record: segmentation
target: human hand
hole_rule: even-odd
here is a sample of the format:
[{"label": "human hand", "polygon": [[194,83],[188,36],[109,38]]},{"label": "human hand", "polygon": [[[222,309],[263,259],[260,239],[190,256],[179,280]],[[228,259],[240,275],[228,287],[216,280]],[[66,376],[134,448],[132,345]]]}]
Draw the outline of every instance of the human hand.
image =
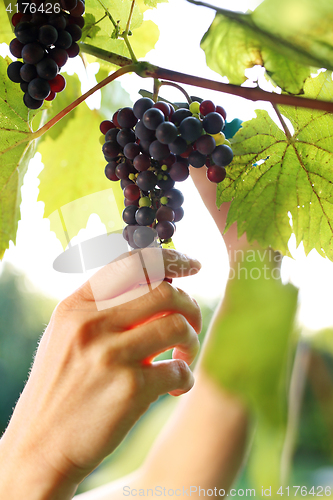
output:
[{"label": "human hand", "polygon": [[[132,299],[143,286],[139,281],[138,252],[133,252],[131,256],[110,264],[96,274],[97,281],[106,282],[105,297],[99,297],[100,301],[109,299],[109,307],[99,311],[89,281],[58,305],[41,340],[28,381],[15,409],[9,425],[0,443],[0,452],[11,451],[9,465],[14,462],[15,469],[35,465],[31,470],[41,471],[44,480],[48,473],[54,483],[61,482],[63,478],[76,485],[116,448],[136,421],[161,394],[169,393],[176,396],[186,392],[193,386],[193,376],[189,366],[199,350],[198,334],[201,328],[201,317],[198,305],[184,292],[164,282],[141,297]],[[175,277],[176,271],[181,269],[182,276],[193,274],[200,269],[200,264],[174,251],[162,250],[167,277]],[[156,355],[175,346],[172,360],[151,362]],[[161,250],[155,249],[141,250],[152,267]],[[126,296],[127,303],[118,303],[121,296]],[[51,496],[32,496],[31,498],[59,498]],[[169,269],[168,262],[172,262],[172,273]]]}]

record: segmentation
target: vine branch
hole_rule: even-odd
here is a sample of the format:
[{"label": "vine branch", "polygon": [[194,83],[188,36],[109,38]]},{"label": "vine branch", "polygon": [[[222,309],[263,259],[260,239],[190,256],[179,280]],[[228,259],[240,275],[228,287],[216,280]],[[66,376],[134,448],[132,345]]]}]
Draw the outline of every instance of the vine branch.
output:
[{"label": "vine branch", "polygon": [[[149,64],[150,63],[140,62],[141,71],[135,71],[141,77],[149,77],[195,86],[242,97],[248,100],[269,102],[273,105],[285,105],[310,109],[314,109],[333,113],[333,102],[296,96],[287,94],[280,94],[264,91],[257,87],[253,88],[244,87],[232,84],[228,84],[170,70]],[[81,42],[80,45],[82,51],[90,54],[119,66],[124,66],[133,62],[130,59]]]},{"label": "vine branch", "polygon": [[191,75],[189,75],[151,65],[147,63],[145,71],[138,73],[139,76],[157,78],[209,89],[241,97],[254,101],[265,101],[274,104],[285,105],[325,111],[333,113],[333,102],[307,98],[291,95],[271,93],[257,88],[249,88],[231,84],[227,84]]},{"label": "vine branch", "polygon": [[[289,95],[270,93],[257,88],[248,88],[230,84],[226,84],[219,82],[158,67],[145,62],[137,62],[130,64],[124,64],[124,57],[109,53],[109,61],[116,64],[116,60],[124,66],[103,80],[87,92],[74,101],[38,130],[32,134],[34,140],[42,135],[77,106],[95,92],[122,75],[130,72],[134,72],[139,76],[143,78],[151,77],[158,80],[163,79],[168,80],[162,85],[170,84],[170,81],[186,84],[239,96],[252,101],[266,101],[271,103],[276,111],[283,127],[290,140],[291,136],[276,106],[277,104],[314,109],[333,113],[333,102],[305,98]],[[103,51],[95,47],[84,44],[79,44],[85,46],[86,52],[97,56]],[[170,85],[177,86],[172,83]]]},{"label": "vine branch", "polygon": [[122,67],[132,64],[132,60],[128,58],[106,50],[87,44],[83,42],[79,42],[80,50],[81,51],[113,64]]}]

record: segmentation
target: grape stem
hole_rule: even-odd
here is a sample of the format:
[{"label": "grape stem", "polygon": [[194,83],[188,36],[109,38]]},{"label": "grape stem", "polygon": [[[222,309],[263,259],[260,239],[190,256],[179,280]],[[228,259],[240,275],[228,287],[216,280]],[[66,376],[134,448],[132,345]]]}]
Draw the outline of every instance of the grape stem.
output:
[{"label": "grape stem", "polygon": [[279,110],[276,104],[272,104],[274,110],[278,117],[280,122],[289,141],[292,139],[291,133],[290,132]]},{"label": "grape stem", "polygon": [[126,29],[123,33],[119,34],[119,24],[115,22],[111,14],[108,10],[104,5],[101,0],[98,0],[98,1],[105,11],[106,16],[109,18],[114,27],[116,33],[116,37],[117,39],[120,35],[122,39],[123,38],[129,52],[131,59],[131,63],[136,63],[137,59],[132,48],[128,38],[129,29],[135,3],[135,0],[132,0],[132,3],[127,24]]},{"label": "grape stem", "polygon": [[132,0],[132,2],[128,19],[126,27],[126,33],[127,35],[130,30],[130,25],[133,14],[135,4],[135,0]]},{"label": "grape stem", "polygon": [[126,27],[125,31],[121,35],[124,40],[125,43],[130,54],[131,59],[133,63],[137,63],[137,59],[135,55],[131,45],[128,39],[128,35],[130,30],[130,26],[133,13],[135,4],[135,0],[132,0],[132,2]]},{"label": "grape stem", "polygon": [[161,82],[157,79],[155,77],[154,82],[153,93],[152,100],[156,103],[158,99],[159,90],[161,86]]},{"label": "grape stem", "polygon": [[136,65],[132,64],[119,69],[110,75],[95,86],[77,99],[65,108],[42,127],[38,130],[32,134],[32,138],[36,139],[41,136],[57,123],[77,106],[84,101],[91,95],[122,75],[136,70]]},{"label": "grape stem", "polygon": [[108,10],[104,5],[101,0],[98,0],[98,1],[102,7],[105,11],[105,15],[109,18],[115,29],[117,29],[117,24],[114,20],[111,14]]},{"label": "grape stem", "polygon": [[190,104],[192,103],[192,100],[188,93],[187,93],[185,89],[184,89],[179,85],[173,82],[162,81],[160,85],[161,86],[166,85],[174,87],[181,91],[184,95],[189,105]]}]

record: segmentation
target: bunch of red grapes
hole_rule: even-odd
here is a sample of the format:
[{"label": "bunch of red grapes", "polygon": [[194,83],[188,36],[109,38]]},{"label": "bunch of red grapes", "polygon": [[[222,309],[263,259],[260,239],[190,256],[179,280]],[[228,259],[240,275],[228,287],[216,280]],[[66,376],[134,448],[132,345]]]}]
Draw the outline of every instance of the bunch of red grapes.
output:
[{"label": "bunch of red grapes", "polygon": [[224,180],[226,173],[225,167],[233,160],[233,152],[222,131],[225,124],[226,112],[221,106],[215,106],[212,101],[192,102],[189,107],[175,110],[172,105],[161,101],[155,102],[148,98],[140,98],[132,108],[126,107],[119,110],[113,115],[112,121],[103,121],[100,126],[100,131],[106,136],[102,149],[104,156],[108,163],[105,168],[105,176],[112,181],[119,181],[123,190],[125,207],[122,214],[123,220],[127,225],[124,230],[124,236],[132,248],[145,248],[158,239],[160,243],[167,243],[173,236],[176,223],[181,220],[184,214],[182,206],[184,198],[180,190],[174,188],[175,182],[184,181],[189,175],[189,165],[198,168],[207,167],[207,177],[211,182],[218,183]]},{"label": "bunch of red grapes", "polygon": [[75,57],[79,52],[79,46],[77,42],[80,40],[84,23],[83,15],[85,8],[84,2],[80,0],[62,0],[58,3],[50,3],[39,0],[27,0],[17,2],[18,11],[12,16],[12,23],[15,28],[14,32],[16,37],[10,42],[10,51],[16,58],[24,60],[12,62],[8,67],[7,73],[10,80],[20,84],[21,89],[24,93],[23,100],[26,106],[31,109],[39,109],[45,100],[52,101],[66,86],[65,78],[59,72],[69,58]]}]

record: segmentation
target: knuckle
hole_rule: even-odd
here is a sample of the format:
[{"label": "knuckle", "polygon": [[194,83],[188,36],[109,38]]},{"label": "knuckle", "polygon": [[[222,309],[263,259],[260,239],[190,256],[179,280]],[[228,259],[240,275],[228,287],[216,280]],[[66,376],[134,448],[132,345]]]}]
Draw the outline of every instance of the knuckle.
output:
[{"label": "knuckle", "polygon": [[175,313],[170,316],[170,319],[171,317],[173,332],[174,330],[177,334],[187,338],[190,336],[189,327],[189,325],[187,321],[184,316],[179,313]]},{"label": "knuckle", "polygon": [[164,281],[156,288],[155,288],[153,292],[156,292],[157,296],[158,299],[161,300],[166,303],[173,303],[175,294],[175,290],[170,284],[165,281]]},{"label": "knuckle", "polygon": [[174,367],[177,372],[178,377],[181,385],[186,385],[190,379],[190,370],[187,364],[184,360],[178,359],[174,361]]},{"label": "knuckle", "polygon": [[141,266],[141,262],[140,261],[139,256],[134,253],[131,256],[129,253],[125,253],[119,257],[119,258],[108,265],[108,271],[120,276],[127,275],[131,275],[140,270]]},{"label": "knuckle", "polygon": [[68,336],[74,344],[82,349],[86,348],[105,336],[103,334],[106,330],[106,326],[105,317],[89,313],[83,314],[75,313],[70,315],[67,322],[68,328]]},{"label": "knuckle", "polygon": [[122,372],[121,378],[121,383],[124,393],[131,399],[142,393],[144,390],[145,383],[143,375],[139,370],[127,369]]}]

